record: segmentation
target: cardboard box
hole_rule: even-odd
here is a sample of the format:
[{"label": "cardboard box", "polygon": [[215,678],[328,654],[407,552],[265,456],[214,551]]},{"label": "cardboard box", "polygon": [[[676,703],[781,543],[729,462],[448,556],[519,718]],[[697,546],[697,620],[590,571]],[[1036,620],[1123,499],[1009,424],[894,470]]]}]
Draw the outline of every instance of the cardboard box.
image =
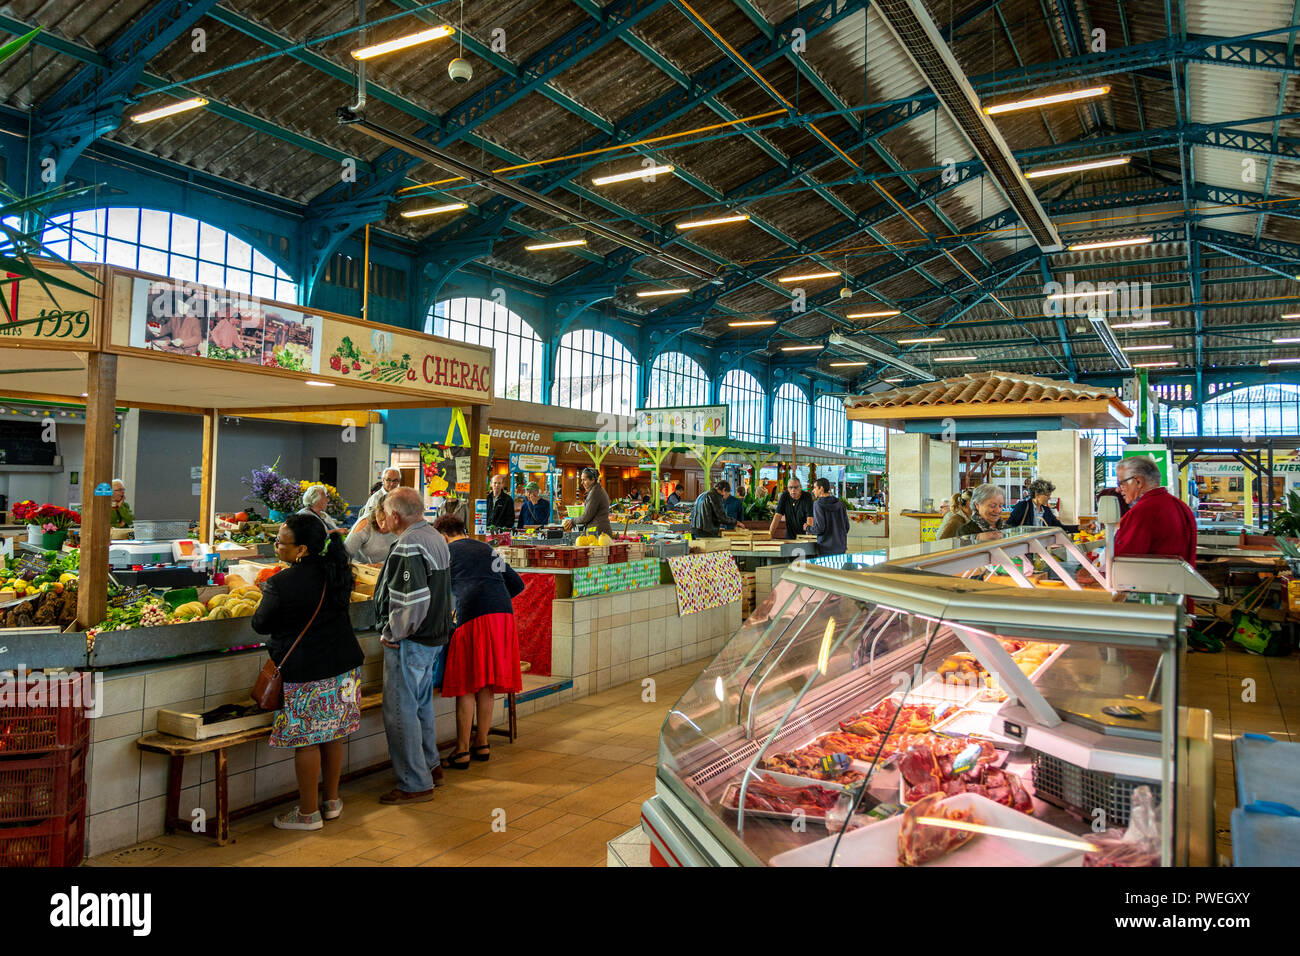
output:
[{"label": "cardboard box", "polygon": [[267,711],[205,725],[200,714],[179,712],[160,708],[157,712],[157,729],[161,732],[192,740],[203,740],[222,735],[271,725],[275,717],[275,711]]}]

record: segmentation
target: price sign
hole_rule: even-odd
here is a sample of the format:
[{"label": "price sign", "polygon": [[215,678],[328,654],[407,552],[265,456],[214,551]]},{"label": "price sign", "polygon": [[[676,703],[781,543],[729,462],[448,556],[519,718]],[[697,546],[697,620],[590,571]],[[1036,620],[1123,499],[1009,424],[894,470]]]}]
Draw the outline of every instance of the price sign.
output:
[{"label": "price sign", "polygon": [[32,571],[37,576],[43,574],[48,570],[50,563],[43,555],[27,555],[22,558],[15,569],[20,575],[28,571]]},{"label": "price sign", "polygon": [[152,590],[148,585],[141,585],[127,588],[109,598],[108,606],[112,608],[125,608],[141,602],[151,596]]}]

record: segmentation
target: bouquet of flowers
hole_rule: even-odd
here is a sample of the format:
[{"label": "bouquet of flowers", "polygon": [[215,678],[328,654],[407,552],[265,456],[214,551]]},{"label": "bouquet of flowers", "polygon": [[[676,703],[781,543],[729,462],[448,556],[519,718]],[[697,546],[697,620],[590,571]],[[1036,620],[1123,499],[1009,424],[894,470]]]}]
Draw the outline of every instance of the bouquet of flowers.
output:
[{"label": "bouquet of flowers", "polygon": [[255,468],[250,475],[242,478],[241,482],[250,487],[250,493],[243,500],[261,502],[270,510],[290,512],[300,508],[300,491],[297,483],[277,473],[278,459],[272,465]]},{"label": "bouquet of flowers", "polygon": [[11,510],[11,517],[14,522],[27,523],[37,523],[34,518],[35,514],[41,507],[33,501],[29,499],[15,503]]},{"label": "bouquet of flowers", "polygon": [[81,525],[81,515],[75,511],[50,504],[44,504],[27,519],[41,525],[44,532],[52,532],[68,529],[74,525]]},{"label": "bouquet of flowers", "polygon": [[330,516],[337,519],[345,516],[348,510],[349,505],[334,486],[326,483],[301,480],[298,484],[299,499],[308,488],[318,484],[326,489],[328,496],[325,512]]}]

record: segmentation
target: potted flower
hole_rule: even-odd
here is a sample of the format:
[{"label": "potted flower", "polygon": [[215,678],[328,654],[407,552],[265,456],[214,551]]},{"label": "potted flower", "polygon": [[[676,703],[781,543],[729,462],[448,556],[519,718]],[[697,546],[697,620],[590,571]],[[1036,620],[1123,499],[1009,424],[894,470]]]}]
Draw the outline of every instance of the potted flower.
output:
[{"label": "potted flower", "polygon": [[286,513],[297,510],[299,493],[297,483],[279,474],[276,469],[278,465],[278,459],[272,465],[255,468],[250,475],[241,479],[242,483],[250,487],[250,493],[244,500],[261,502],[268,509],[270,521],[283,521]]},{"label": "potted flower", "polygon": [[80,524],[82,518],[78,512],[50,504],[44,504],[32,515],[40,524],[42,533],[40,544],[45,550],[56,550],[62,547],[71,527]]},{"label": "potted flower", "polygon": [[271,521],[284,521],[286,517],[301,508],[301,493],[298,483],[282,477],[270,490],[267,504]]},{"label": "potted flower", "polygon": [[18,502],[11,509],[11,520],[15,523],[23,523],[27,524],[28,543],[39,544],[42,532],[40,524],[34,517],[40,506],[30,499]]}]

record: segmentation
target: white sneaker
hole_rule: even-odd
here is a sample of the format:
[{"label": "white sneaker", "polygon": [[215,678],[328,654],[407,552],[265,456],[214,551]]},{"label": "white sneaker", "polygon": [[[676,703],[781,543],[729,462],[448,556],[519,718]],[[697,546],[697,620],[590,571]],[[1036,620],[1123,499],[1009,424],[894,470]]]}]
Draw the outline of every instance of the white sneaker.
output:
[{"label": "white sneaker", "polygon": [[309,815],[301,814],[299,807],[295,807],[291,812],[276,817],[273,822],[275,828],[287,830],[319,830],[323,828],[322,814],[319,810]]},{"label": "white sneaker", "polygon": [[343,808],[343,802],[341,798],[336,800],[324,800],[321,804],[321,811],[324,820],[332,820],[336,819],[341,815]]}]

